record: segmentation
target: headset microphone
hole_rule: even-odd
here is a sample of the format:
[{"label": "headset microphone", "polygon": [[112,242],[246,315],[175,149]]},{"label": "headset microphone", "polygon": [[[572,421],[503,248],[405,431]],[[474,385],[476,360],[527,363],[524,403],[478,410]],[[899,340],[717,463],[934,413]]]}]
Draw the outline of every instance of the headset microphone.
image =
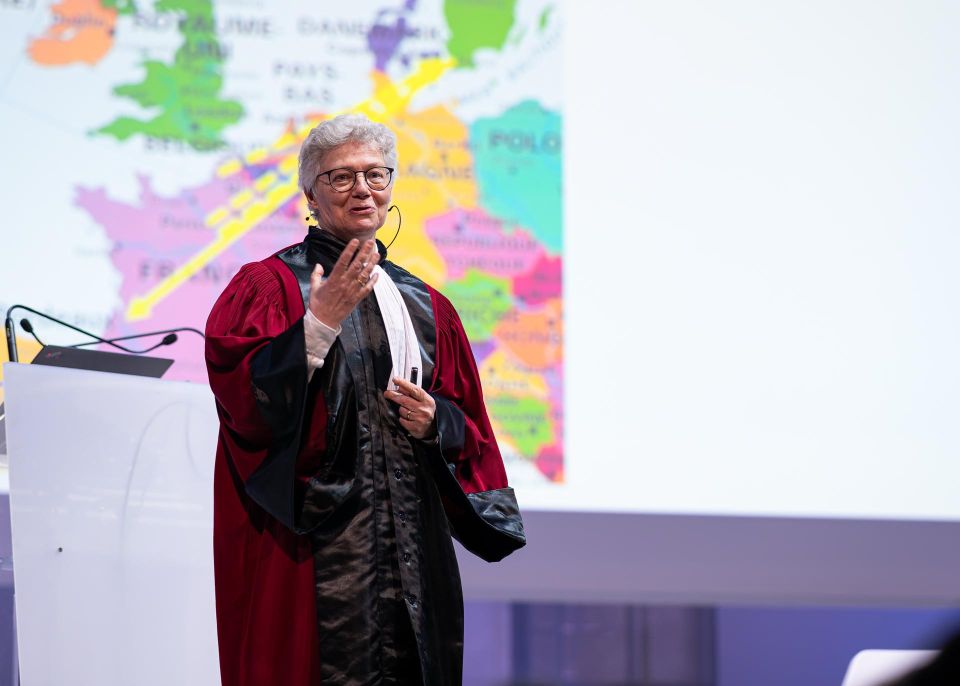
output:
[{"label": "headset microphone", "polygon": [[402,215],[398,206],[393,205],[388,208],[388,213],[393,210],[396,210],[398,214],[398,226],[393,238],[392,239],[389,244],[386,245],[386,249],[389,249],[395,241],[399,233],[402,226]]}]

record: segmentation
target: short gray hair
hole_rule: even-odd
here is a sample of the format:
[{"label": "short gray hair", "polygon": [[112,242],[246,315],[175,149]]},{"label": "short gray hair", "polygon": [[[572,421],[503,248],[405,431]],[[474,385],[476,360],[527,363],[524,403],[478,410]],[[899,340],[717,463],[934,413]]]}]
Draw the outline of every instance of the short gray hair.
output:
[{"label": "short gray hair", "polygon": [[325,154],[344,144],[354,142],[369,144],[378,149],[382,155],[386,166],[396,168],[398,161],[395,134],[385,125],[373,122],[361,114],[343,114],[321,123],[311,130],[302,145],[299,155],[299,180],[301,188],[305,191],[312,191],[312,186],[320,172],[319,164]]}]

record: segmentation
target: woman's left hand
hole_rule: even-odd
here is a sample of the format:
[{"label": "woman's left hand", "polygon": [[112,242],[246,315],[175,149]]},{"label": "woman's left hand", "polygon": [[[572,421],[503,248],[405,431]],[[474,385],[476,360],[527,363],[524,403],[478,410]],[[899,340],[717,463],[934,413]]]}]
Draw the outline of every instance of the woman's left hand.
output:
[{"label": "woman's left hand", "polygon": [[386,398],[397,404],[401,426],[412,436],[419,439],[431,438],[435,434],[434,420],[436,409],[435,401],[425,390],[402,378],[394,378],[393,382],[397,385],[397,390],[387,390],[384,394]]}]

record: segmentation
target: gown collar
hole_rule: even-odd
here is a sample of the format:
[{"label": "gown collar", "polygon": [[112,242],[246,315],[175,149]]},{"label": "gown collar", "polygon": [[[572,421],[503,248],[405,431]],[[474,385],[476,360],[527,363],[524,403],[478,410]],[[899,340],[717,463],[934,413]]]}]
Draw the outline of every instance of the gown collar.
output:
[{"label": "gown collar", "polygon": [[[311,264],[320,263],[323,267],[325,275],[329,275],[347,243],[323,228],[314,226],[310,228],[305,240],[308,260]],[[387,250],[380,240],[376,240],[377,248],[380,255],[380,264],[384,263],[387,257]]]}]

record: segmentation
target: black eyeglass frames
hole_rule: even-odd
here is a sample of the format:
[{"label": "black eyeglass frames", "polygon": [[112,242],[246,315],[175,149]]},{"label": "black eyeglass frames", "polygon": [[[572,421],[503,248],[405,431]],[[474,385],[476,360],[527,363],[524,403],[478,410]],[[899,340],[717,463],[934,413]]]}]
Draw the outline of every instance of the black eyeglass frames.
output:
[{"label": "black eyeglass frames", "polygon": [[382,190],[388,187],[395,169],[384,166],[376,166],[365,170],[354,170],[347,168],[337,168],[320,173],[317,177],[318,180],[325,176],[327,177],[326,183],[338,192],[348,192],[355,186],[358,175],[362,174],[368,187],[373,190]]}]

